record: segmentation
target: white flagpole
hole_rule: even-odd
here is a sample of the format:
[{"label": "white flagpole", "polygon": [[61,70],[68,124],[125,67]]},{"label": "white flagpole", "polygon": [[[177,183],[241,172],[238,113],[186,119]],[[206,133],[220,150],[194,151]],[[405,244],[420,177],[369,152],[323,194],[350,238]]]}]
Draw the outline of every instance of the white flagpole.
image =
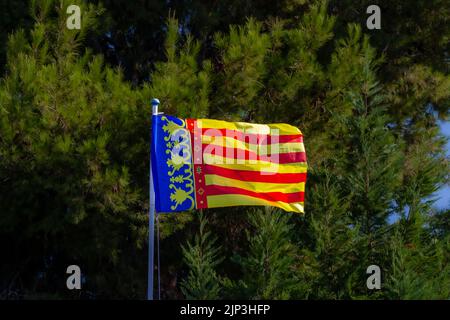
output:
[{"label": "white flagpole", "polygon": [[[148,281],[147,300],[153,300],[153,293],[154,265],[154,233],[155,229],[154,225],[155,219],[155,192],[153,182],[153,177],[151,165],[151,147],[150,150],[150,183],[149,187],[150,193],[149,216],[149,246],[148,269]],[[151,100],[152,108],[152,115],[157,115],[158,113],[159,100],[155,98]]]}]

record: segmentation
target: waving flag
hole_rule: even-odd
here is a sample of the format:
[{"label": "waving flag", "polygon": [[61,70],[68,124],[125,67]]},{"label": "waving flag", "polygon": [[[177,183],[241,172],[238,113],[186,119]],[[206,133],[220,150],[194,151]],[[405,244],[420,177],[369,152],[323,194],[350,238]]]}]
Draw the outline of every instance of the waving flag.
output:
[{"label": "waving flag", "polygon": [[183,119],[159,114],[152,117],[153,136],[152,145],[152,169],[156,201],[156,211],[161,212],[184,211],[194,209],[249,205],[253,206],[262,205],[278,207],[287,211],[304,212],[304,199],[307,165],[302,133],[298,128],[287,124],[256,124],[240,122],[230,122],[207,119]]}]

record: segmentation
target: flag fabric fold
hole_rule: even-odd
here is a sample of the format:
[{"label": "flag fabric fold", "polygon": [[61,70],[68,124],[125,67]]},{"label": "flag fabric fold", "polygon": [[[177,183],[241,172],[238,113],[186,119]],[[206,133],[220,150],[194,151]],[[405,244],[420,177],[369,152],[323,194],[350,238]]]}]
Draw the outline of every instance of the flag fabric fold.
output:
[{"label": "flag fabric fold", "polygon": [[296,127],[286,124],[257,124],[206,119],[184,119],[163,115],[154,115],[152,119],[153,136],[151,149],[156,201],[156,211],[161,212],[174,212],[195,209],[235,206],[273,206],[288,211],[304,213],[304,197],[307,169],[306,154],[301,131]]}]

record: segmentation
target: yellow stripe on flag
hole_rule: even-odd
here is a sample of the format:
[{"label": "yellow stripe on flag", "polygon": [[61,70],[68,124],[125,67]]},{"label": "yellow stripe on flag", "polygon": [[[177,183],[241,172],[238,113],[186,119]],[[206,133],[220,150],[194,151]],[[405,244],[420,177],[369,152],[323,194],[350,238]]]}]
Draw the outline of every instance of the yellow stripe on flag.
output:
[{"label": "yellow stripe on flag", "polygon": [[298,128],[291,125],[282,123],[270,124],[257,124],[242,122],[229,122],[220,120],[206,119],[197,119],[197,126],[200,128],[225,129],[242,131],[246,133],[271,134],[271,129],[275,129],[279,130],[278,134],[280,135],[301,134],[301,132]]},{"label": "yellow stripe on flag", "polygon": [[299,142],[277,143],[270,144],[266,145],[262,145],[251,143],[244,142],[236,139],[232,137],[220,136],[212,137],[214,136],[202,136],[202,143],[211,145],[212,146],[233,148],[237,148],[261,154],[273,154],[282,153],[301,152],[305,152],[304,144]]},{"label": "yellow stripe on flag", "polygon": [[279,201],[275,202],[249,196],[245,195],[233,194],[226,194],[224,195],[217,195],[207,196],[208,208],[224,207],[235,206],[256,206],[261,205],[278,207],[286,211],[293,212],[304,213],[304,202],[291,203],[281,202]]},{"label": "yellow stripe on flag", "polygon": [[251,191],[263,193],[264,192],[280,192],[284,193],[305,192],[305,183],[277,183],[255,182],[245,181],[233,179],[217,175],[211,174],[205,174],[205,185],[215,185],[240,188]]},{"label": "yellow stripe on flag", "polygon": [[[224,163],[222,164],[214,164],[215,166],[228,169],[235,170],[260,171],[262,174],[267,173],[267,177],[272,173],[307,173],[307,163],[303,162],[294,163],[286,164],[282,164],[259,161],[255,164],[251,164],[247,160],[245,164],[226,164],[226,158],[222,158]],[[204,155],[208,160],[208,155]],[[213,160],[212,158],[209,160]]]}]

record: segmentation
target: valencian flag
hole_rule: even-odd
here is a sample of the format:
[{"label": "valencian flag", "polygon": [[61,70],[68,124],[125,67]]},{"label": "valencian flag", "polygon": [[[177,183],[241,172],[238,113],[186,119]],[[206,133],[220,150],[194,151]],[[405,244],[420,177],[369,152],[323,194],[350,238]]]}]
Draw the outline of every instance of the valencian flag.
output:
[{"label": "valencian flag", "polygon": [[260,205],[279,207],[287,211],[304,212],[304,196],[307,167],[303,136],[299,128],[286,124],[256,124],[240,122],[230,122],[207,119],[180,119],[175,117],[158,114],[152,116],[152,157],[151,161],[157,212],[173,212],[194,209],[249,205],[253,206]]}]

